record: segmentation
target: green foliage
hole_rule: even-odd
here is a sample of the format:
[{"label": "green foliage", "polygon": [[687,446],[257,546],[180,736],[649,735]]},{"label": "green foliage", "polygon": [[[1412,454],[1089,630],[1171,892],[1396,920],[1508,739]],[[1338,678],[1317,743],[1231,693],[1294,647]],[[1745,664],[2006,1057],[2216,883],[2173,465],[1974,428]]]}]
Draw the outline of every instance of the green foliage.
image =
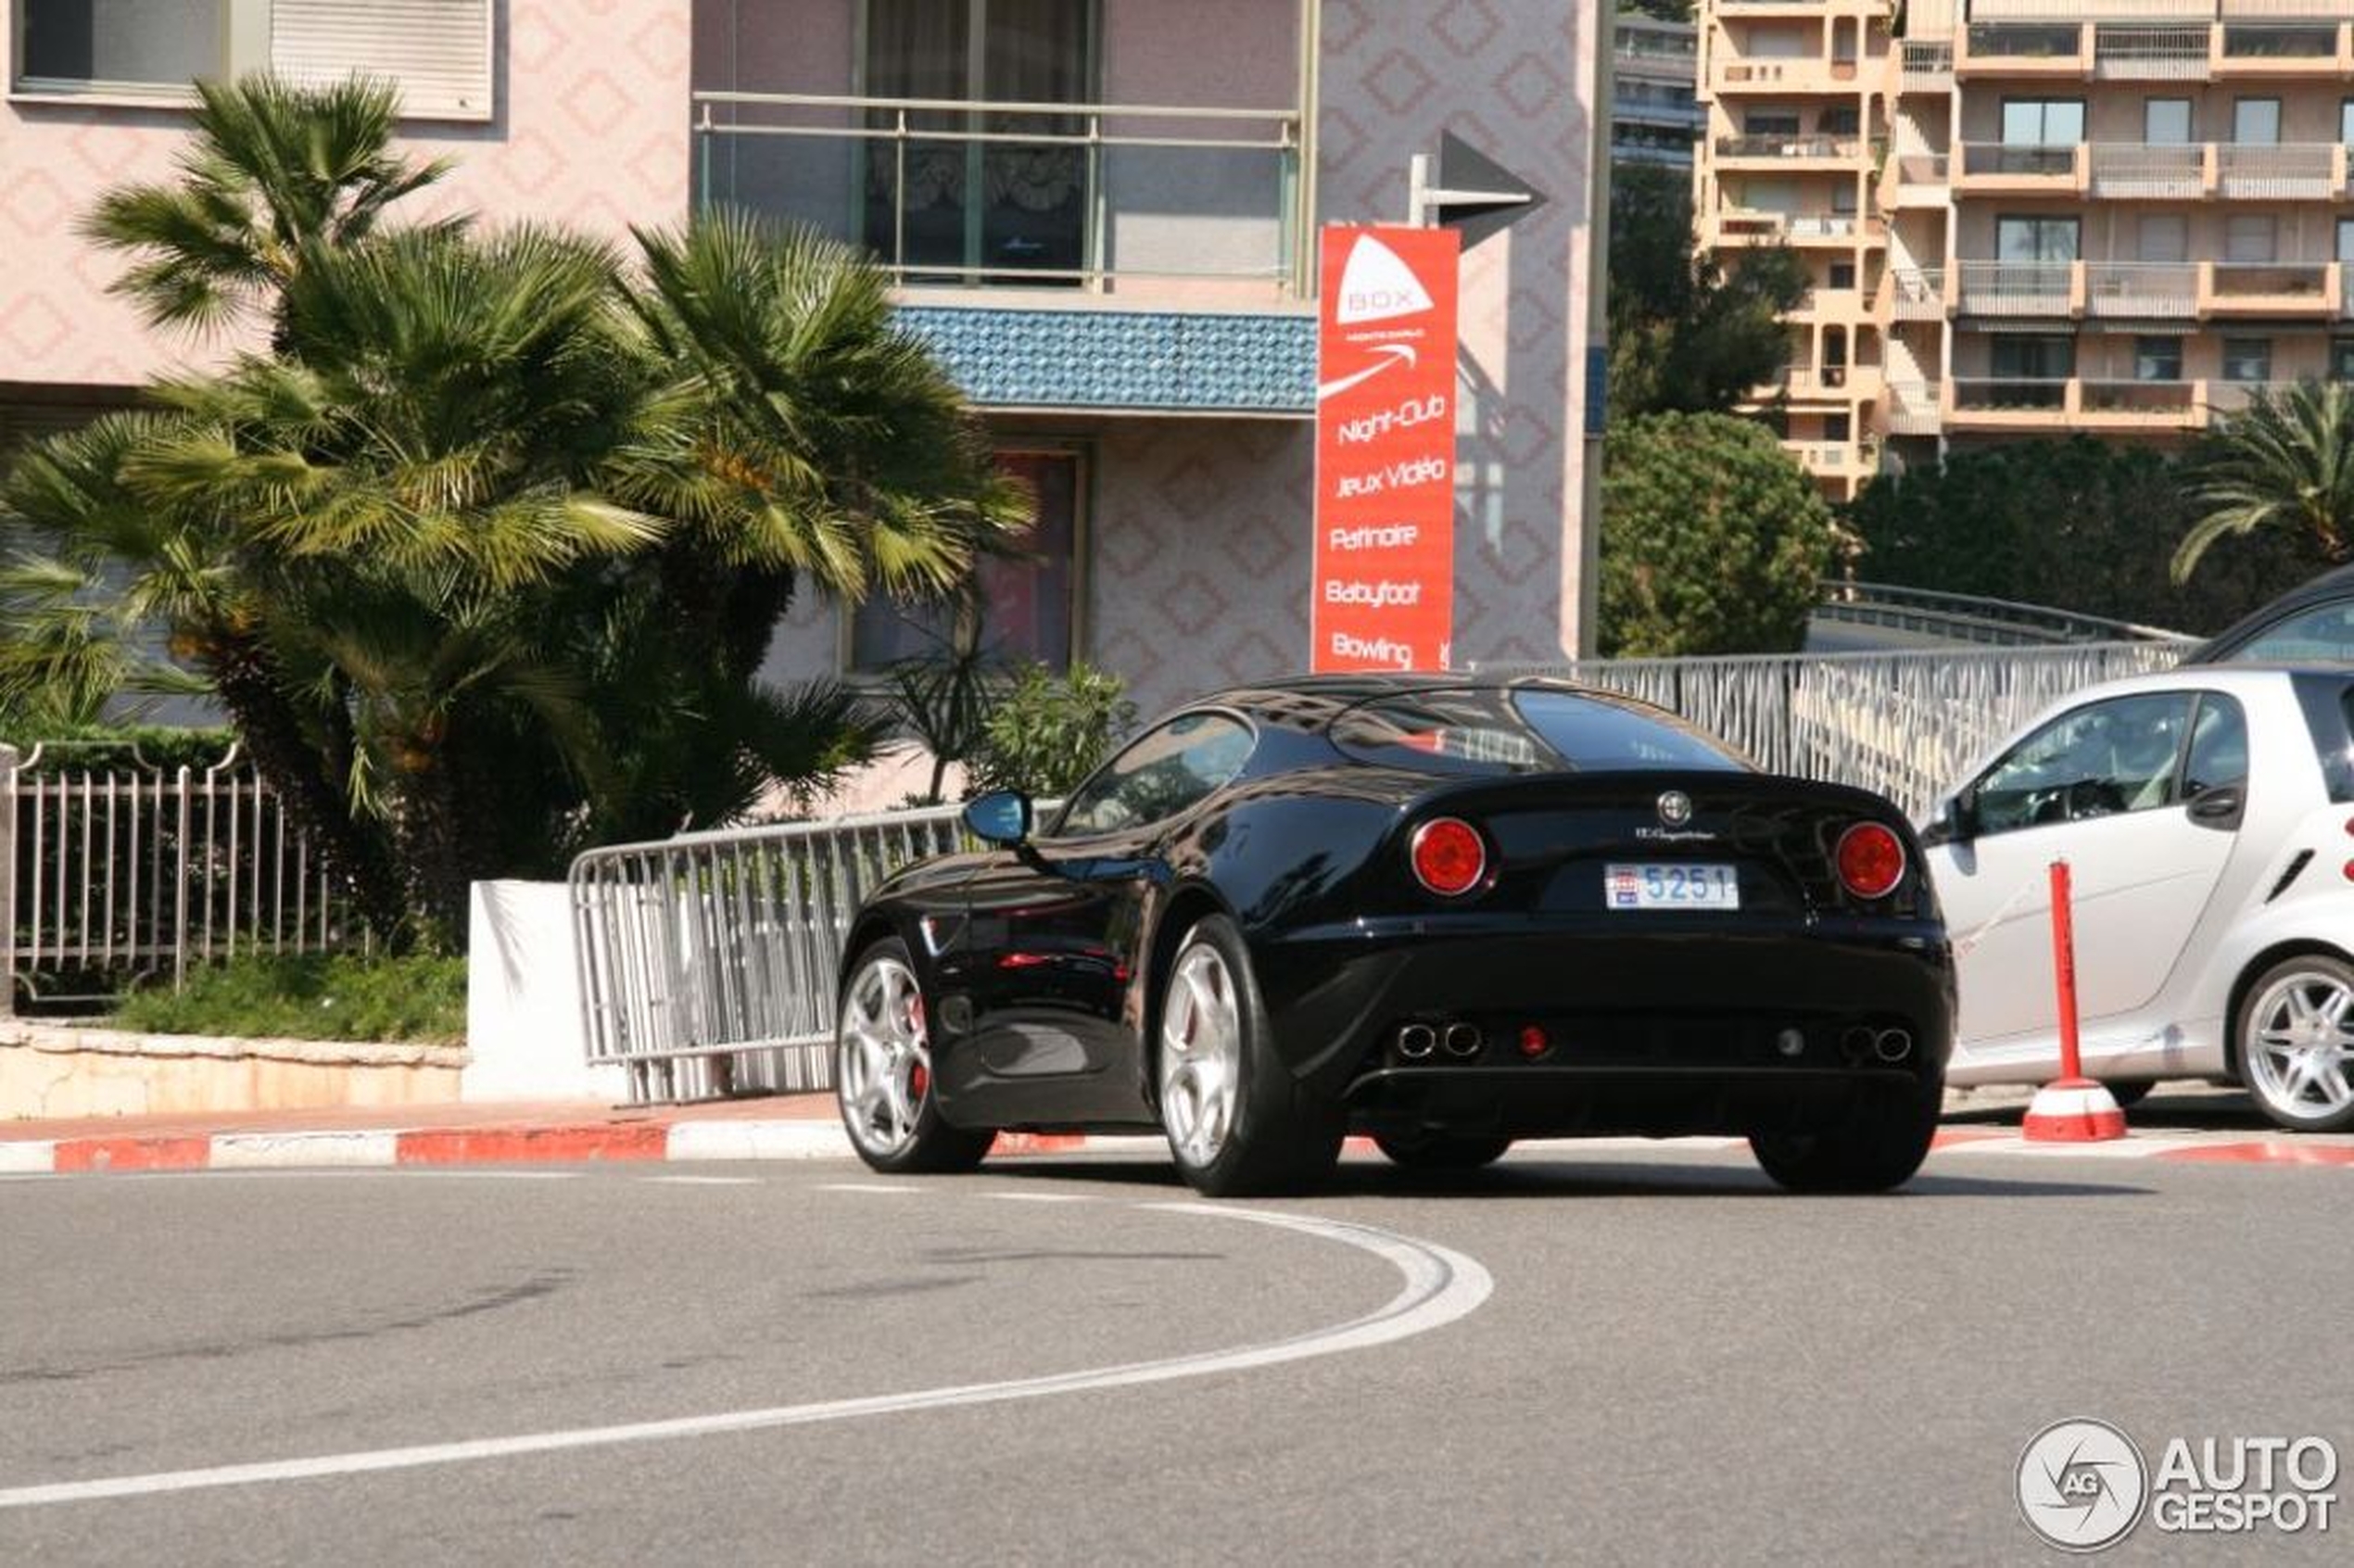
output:
[{"label": "green foliage", "polygon": [[149,1033],[362,1042],[459,1043],[463,1040],[466,1017],[466,962],[456,957],[364,957],[352,955],[248,955],[190,969],[184,989],[176,993],[164,985],[130,994],[108,1021],[113,1028]]},{"label": "green foliage", "polygon": [[1725,415],[1668,413],[1614,424],[1606,442],[1601,550],[1601,644],[1605,657],[1661,657],[1794,651],[1803,644],[1806,622],[1839,542],[1830,512],[1813,484],[1763,425]]},{"label": "green foliage", "polygon": [[2217,542],[2196,579],[2179,585],[2170,577],[2166,563],[2196,517],[2180,462],[2148,448],[2115,446],[2081,436],[1951,453],[1943,468],[1880,475],[1848,508],[1847,522],[1864,546],[1856,575],[1867,580],[2066,608],[2118,620],[2196,633],[2213,632],[2319,569],[2321,559],[2287,532],[2269,531]]},{"label": "green foliage", "polygon": [[1066,795],[1100,765],[1135,721],[1136,708],[1124,695],[1124,685],[1116,675],[1078,663],[1060,677],[1037,663],[1021,668],[988,714],[981,743],[972,760],[974,790],[1018,789],[1040,799]]},{"label": "green foliage", "polygon": [[1778,247],[1749,251],[1729,272],[1692,248],[1690,183],[1674,170],[1634,165],[1613,171],[1609,269],[1609,405],[1613,421],[1665,411],[1724,411],[1745,400],[1788,360],[1788,334],[1779,318],[1805,297],[1805,269],[1791,251]]},{"label": "green foliage", "polygon": [[2260,390],[2246,411],[2227,420],[2214,432],[2190,470],[2196,521],[2183,538],[2172,560],[2172,578],[2178,584],[2186,580],[2216,540],[2267,530],[2284,530],[2300,538],[2321,562],[2342,564],[2354,548],[2354,393],[2344,383],[2307,381],[2281,391]]},{"label": "green foliage", "polygon": [[123,627],[159,628],[184,671],[215,691],[254,757],[388,942],[457,943],[469,879],[553,874],[583,843],[714,826],[742,816],[775,790],[810,794],[872,753],[881,717],[830,678],[779,689],[760,674],[776,627],[805,578],[852,604],[874,590],[911,599],[953,590],[1027,525],[1031,498],[999,472],[976,423],[940,364],[892,320],[881,273],[839,243],[725,216],[682,233],[641,234],[642,282],[611,247],[547,228],[386,227],[384,209],[438,173],[392,158],[389,98],[374,88],[298,89],[259,79],[209,91],[182,183],[109,196],[95,232],[147,259],[131,276],[158,318],[202,322],[266,305],[272,348],[150,388],[152,407],[32,448],[0,482],[0,523],[13,531],[31,606],[66,628],[47,687],[80,704],[131,683]]},{"label": "green foliage", "polygon": [[17,746],[20,752],[29,752],[34,743],[45,744],[43,769],[101,771],[142,767],[171,774],[184,766],[199,774],[223,760],[237,741],[234,732],[220,728],[194,728],[130,724],[89,723],[52,725],[32,731],[0,732],[0,739]]},{"label": "green foliage", "polygon": [[941,804],[946,772],[953,765],[969,763],[986,742],[986,727],[993,702],[991,657],[976,637],[952,640],[933,656],[905,659],[893,664],[887,671],[889,704],[898,721],[922,743],[933,760],[928,790],[910,799],[911,805]]}]

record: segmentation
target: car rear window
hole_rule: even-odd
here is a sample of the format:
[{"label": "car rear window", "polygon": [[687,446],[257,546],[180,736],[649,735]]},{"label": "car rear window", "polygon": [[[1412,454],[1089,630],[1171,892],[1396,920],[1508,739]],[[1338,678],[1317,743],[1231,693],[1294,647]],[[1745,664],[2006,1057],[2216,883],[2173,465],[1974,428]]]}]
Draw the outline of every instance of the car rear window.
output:
[{"label": "car rear window", "polygon": [[2301,675],[2294,681],[2332,803],[2354,803],[2354,685],[2342,679]]},{"label": "car rear window", "polygon": [[1329,732],[1335,744],[1356,760],[1435,772],[1504,775],[1528,772],[1676,769],[1741,770],[1747,765],[1698,730],[1666,714],[1610,699],[1538,688],[1421,689],[1375,699],[1349,709],[1335,719]]}]

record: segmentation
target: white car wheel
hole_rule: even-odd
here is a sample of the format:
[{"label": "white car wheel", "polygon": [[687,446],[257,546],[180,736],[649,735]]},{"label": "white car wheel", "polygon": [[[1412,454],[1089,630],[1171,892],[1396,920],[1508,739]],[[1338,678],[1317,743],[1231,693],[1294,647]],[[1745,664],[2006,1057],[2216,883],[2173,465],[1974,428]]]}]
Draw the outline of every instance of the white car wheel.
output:
[{"label": "white car wheel", "polygon": [[2239,1037],[2241,1066],[2247,1088],[2270,1119],[2295,1131],[2329,1132],[2354,1127],[2354,966],[2329,955],[2310,955],[2287,960],[2265,974],[2251,991],[2241,1013]]}]

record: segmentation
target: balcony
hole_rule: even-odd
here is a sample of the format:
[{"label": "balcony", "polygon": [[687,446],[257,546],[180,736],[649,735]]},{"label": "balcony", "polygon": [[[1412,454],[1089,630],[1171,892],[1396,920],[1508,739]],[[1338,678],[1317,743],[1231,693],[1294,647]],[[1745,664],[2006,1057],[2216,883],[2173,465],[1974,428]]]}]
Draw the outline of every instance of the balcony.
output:
[{"label": "balcony", "polygon": [[1863,157],[1867,146],[1859,136],[1850,135],[1747,134],[1718,137],[1715,145],[1718,158],[1729,163],[1836,162],[1851,164]]},{"label": "balcony", "polygon": [[1831,364],[1810,368],[1791,367],[1779,379],[1779,386],[1792,403],[1829,403],[1842,406],[1875,398],[1879,395],[1882,371],[1879,364],[1862,365]]},{"label": "balcony", "polygon": [[2329,262],[2279,263],[2201,263],[2200,314],[2212,317],[2335,318],[2341,311],[2340,267]]},{"label": "balcony", "polygon": [[1954,44],[1949,39],[1930,41],[1905,40],[1901,44],[1900,66],[1900,90],[1904,92],[1939,93],[1951,91],[1954,84]]},{"label": "balcony", "polygon": [[701,205],[735,204],[771,218],[806,223],[867,248],[904,288],[1056,290],[1071,297],[1122,295],[1129,305],[1165,302],[1260,310],[1287,307],[1311,294],[1312,227],[1303,204],[1297,110],[1133,107],[698,92],[694,145]]},{"label": "balcony", "polygon": [[1855,60],[1815,57],[1718,56],[1713,66],[1709,83],[1718,94],[1836,94],[1851,96],[1859,90],[1859,70]]},{"label": "balcony", "polygon": [[2083,305],[2079,292],[2081,272],[2077,264],[2069,262],[1965,261],[1960,264],[1957,309],[1961,314],[1979,316],[2063,318],[2081,312]]},{"label": "balcony", "polygon": [[2208,190],[2208,150],[2200,145],[2157,145],[2132,143],[2103,143],[2091,145],[2089,163],[2090,195],[2100,199],[2199,199]]},{"label": "balcony", "polygon": [[2002,195],[2062,196],[2082,195],[2088,184],[2088,149],[2081,145],[2004,143],[1965,143],[1961,162],[1953,183],[1957,195]]},{"label": "balcony", "polygon": [[1784,448],[1810,475],[1817,479],[1852,480],[1868,476],[1871,466],[1861,451],[1850,441],[1799,440],[1783,442]]},{"label": "balcony", "polygon": [[1815,287],[1809,289],[1789,313],[1787,319],[1801,322],[1820,322],[1843,324],[1854,323],[1865,318],[1866,309],[1861,292],[1854,288]]},{"label": "balcony", "polygon": [[2215,148],[2218,194],[2227,198],[2267,200],[2314,200],[2330,198],[2346,184],[2345,148],[2330,144],[2253,145],[2221,144]]},{"label": "balcony", "polygon": [[2209,75],[2212,28],[2203,25],[2102,25],[2095,30],[2094,77],[2104,80],[2201,81]]},{"label": "balcony", "polygon": [[2285,381],[2219,381],[2203,383],[2205,406],[2209,415],[2226,415],[2243,412],[2259,398],[2277,397],[2293,387],[2297,383]]},{"label": "balcony", "polygon": [[2206,419],[2201,383],[2190,381],[2099,380],[2087,379],[2077,382],[2072,397],[2075,411],[2071,426],[2099,432],[2170,431],[2199,428]]},{"label": "balcony", "polygon": [[1891,268],[1888,272],[1889,315],[1893,321],[1943,321],[1946,311],[1943,269],[1932,268]]},{"label": "balcony", "polygon": [[1935,436],[1943,428],[1943,415],[1937,390],[1924,383],[1892,383],[1883,408],[1883,423],[1886,434],[1892,436]]},{"label": "balcony", "polygon": [[2199,313],[2200,274],[2197,263],[2097,262],[2086,264],[2086,310],[2089,316],[2145,320],[2188,320]]},{"label": "balcony", "polygon": [[2082,78],[2088,72],[2088,29],[2075,21],[2041,21],[2027,23],[1990,23],[1981,19],[1983,12],[1973,8],[1971,22],[1958,33],[1953,70],[1958,79],[1996,76],[2007,79]]},{"label": "balcony", "polygon": [[1892,157],[1893,182],[1889,188],[1889,201],[1897,208],[1944,207],[1949,199],[1947,189],[1951,161],[1948,154],[1938,152],[1905,152]]},{"label": "balcony", "polygon": [[1948,430],[2021,431],[2049,431],[2055,423],[2055,415],[2068,411],[2076,395],[2076,384],[2069,378],[2026,378],[1954,377],[1944,383],[1943,424]]},{"label": "balcony", "polygon": [[2259,78],[2283,79],[2321,78],[2342,75],[2349,67],[2347,30],[2337,19],[2280,20],[2249,24],[2227,19],[2210,62],[2216,77],[2234,79]]},{"label": "balcony", "polygon": [[[2218,0],[1973,0],[1968,10],[1973,19],[1984,21],[2064,21],[2093,19],[2211,21],[2217,11]],[[2222,0],[2228,6],[2234,0]]]}]

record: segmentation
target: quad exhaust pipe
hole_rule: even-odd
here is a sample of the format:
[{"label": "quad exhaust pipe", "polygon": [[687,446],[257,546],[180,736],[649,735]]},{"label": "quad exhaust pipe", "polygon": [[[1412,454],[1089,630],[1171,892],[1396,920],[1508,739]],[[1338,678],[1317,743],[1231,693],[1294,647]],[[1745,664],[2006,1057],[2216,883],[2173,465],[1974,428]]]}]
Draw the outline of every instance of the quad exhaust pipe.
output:
[{"label": "quad exhaust pipe", "polygon": [[1485,1045],[1484,1031],[1477,1025],[1458,1022],[1446,1024],[1411,1023],[1399,1027],[1395,1037],[1396,1053],[1402,1059],[1417,1061],[1429,1059],[1443,1047],[1448,1056],[1464,1061],[1478,1056]]},{"label": "quad exhaust pipe", "polygon": [[1914,1054],[1915,1041],[1912,1032],[1905,1027],[1889,1027],[1877,1030],[1860,1025],[1848,1028],[1841,1036],[1841,1054],[1851,1065],[1860,1065],[1872,1060],[1888,1065],[1901,1065],[1909,1060]]},{"label": "quad exhaust pipe", "polygon": [[1892,1065],[1904,1063],[1910,1056],[1913,1049],[1913,1038],[1909,1031],[1900,1028],[1891,1028],[1879,1031],[1874,1038],[1874,1052],[1880,1061]]}]

